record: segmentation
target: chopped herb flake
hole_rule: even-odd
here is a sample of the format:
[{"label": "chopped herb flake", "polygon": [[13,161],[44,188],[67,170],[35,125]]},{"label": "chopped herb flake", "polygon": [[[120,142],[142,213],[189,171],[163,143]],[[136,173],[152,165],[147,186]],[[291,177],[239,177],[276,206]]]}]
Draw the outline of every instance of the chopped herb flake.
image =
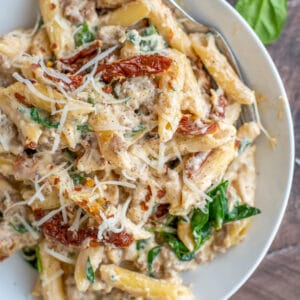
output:
[{"label": "chopped herb flake", "polygon": [[96,282],[95,281],[95,273],[91,264],[90,258],[89,257],[86,263],[86,278],[92,283]]},{"label": "chopped herb flake", "polygon": [[87,22],[84,22],[84,23],[80,25],[80,29],[79,30],[74,36],[75,46],[78,47],[90,42],[92,42],[95,38],[95,33],[92,29],[91,31]]},{"label": "chopped herb flake", "polygon": [[19,224],[17,225],[10,222],[9,225],[17,232],[21,234],[24,234],[28,232],[28,231],[24,226],[23,224]]},{"label": "chopped herb flake", "polygon": [[89,124],[85,124],[83,125],[79,125],[77,126],[77,130],[81,132],[82,133],[87,133],[92,131],[92,130]]},{"label": "chopped herb flake", "polygon": [[43,117],[41,116],[41,112],[38,108],[34,107],[30,109],[30,116],[31,120],[32,120],[37,123],[47,128],[58,128],[59,124],[60,123],[54,123],[48,118],[50,117]]}]

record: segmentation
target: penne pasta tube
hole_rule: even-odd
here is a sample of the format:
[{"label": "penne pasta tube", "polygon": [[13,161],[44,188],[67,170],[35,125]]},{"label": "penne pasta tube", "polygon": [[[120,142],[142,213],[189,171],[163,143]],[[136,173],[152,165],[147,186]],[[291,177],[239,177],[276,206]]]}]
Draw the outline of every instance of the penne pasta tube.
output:
[{"label": "penne pasta tube", "polygon": [[219,86],[223,89],[227,96],[236,102],[249,105],[255,103],[255,96],[254,91],[252,91],[247,87],[244,84],[241,80],[237,75],[227,60],[225,56],[220,53],[215,43],[215,40],[212,34],[204,35],[206,34],[200,34],[191,34],[189,39],[191,39],[193,48],[197,54],[201,59],[203,63],[207,69]]},{"label": "penne pasta tube", "polygon": [[102,265],[100,268],[101,279],[111,286],[118,288],[131,294],[137,297],[144,297],[153,299],[158,300],[184,300],[193,299],[192,293],[187,287],[172,283],[166,280],[160,280],[148,277],[142,274],[127,270],[123,268],[119,267],[115,265]]},{"label": "penne pasta tube", "polygon": [[141,20],[147,17],[150,11],[148,5],[147,6],[143,0],[136,0],[138,1],[133,1],[123,5],[119,8],[99,18],[99,22],[100,26],[107,25],[120,25],[125,27],[134,25],[135,24]]}]

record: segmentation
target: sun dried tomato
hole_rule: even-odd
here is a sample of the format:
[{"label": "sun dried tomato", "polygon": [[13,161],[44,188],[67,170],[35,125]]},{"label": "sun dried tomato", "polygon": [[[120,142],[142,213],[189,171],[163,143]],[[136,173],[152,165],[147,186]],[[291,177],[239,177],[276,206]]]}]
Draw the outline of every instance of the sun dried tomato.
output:
[{"label": "sun dried tomato", "polygon": [[139,76],[157,74],[162,72],[168,69],[173,61],[169,58],[164,56],[158,55],[141,55],[122,60],[116,61],[108,64],[100,65],[95,73],[97,74],[101,72],[103,81],[108,83],[117,78],[123,79],[128,78]]},{"label": "sun dried tomato", "polygon": [[88,48],[83,49],[72,56],[67,58],[61,58],[60,60],[63,64],[70,65],[78,62],[79,59],[85,58],[89,57],[89,60],[93,58],[92,57],[97,55],[97,52],[100,47],[101,49],[102,43],[100,40],[96,40],[90,44]]},{"label": "sun dried tomato", "polygon": [[[41,229],[44,235],[49,237],[59,242],[64,245],[69,246],[80,246],[88,237],[90,240],[90,246],[94,247],[98,245],[101,241],[98,240],[98,227],[92,226],[84,226],[80,227],[77,231],[69,231],[70,226],[67,224],[63,224],[63,220],[62,213],[58,213],[51,218],[40,226]],[[123,231],[119,233],[110,232],[103,240],[104,242],[115,245],[117,247],[123,248],[127,248],[134,240],[133,235]],[[45,215],[46,211],[39,210],[35,210],[34,213],[35,219],[39,220]]]},{"label": "sun dried tomato", "polygon": [[119,233],[110,232],[107,237],[104,238],[104,241],[111,244],[115,245],[116,247],[125,248],[129,247],[130,245],[134,240],[133,235],[124,231],[123,231]]},{"label": "sun dried tomato", "polygon": [[152,219],[158,219],[164,216],[169,213],[169,208],[170,204],[160,204],[156,209],[156,210],[151,216]]},{"label": "sun dried tomato", "polygon": [[42,75],[47,78],[54,82],[58,82],[63,84],[65,88],[69,90],[73,88],[75,89],[81,86],[83,82],[83,78],[82,75],[68,75],[68,78],[72,81],[69,83],[67,83],[61,79],[54,77],[51,76],[45,73]]},{"label": "sun dried tomato", "polygon": [[214,134],[217,130],[219,125],[215,122],[208,124],[199,125],[194,118],[190,115],[184,115],[180,121],[177,131],[177,132],[181,134],[195,135],[199,135]]},{"label": "sun dried tomato", "polygon": [[161,199],[162,198],[166,195],[166,190],[164,189],[160,190],[157,192],[157,197]]},{"label": "sun dried tomato", "polygon": [[113,89],[111,85],[106,85],[108,86],[104,86],[102,89],[105,93],[110,94],[112,93]]},{"label": "sun dried tomato", "polygon": [[147,192],[148,190],[146,197],[145,198],[146,203],[147,202],[151,199],[152,195],[152,191],[150,186],[148,184],[147,188]]},{"label": "sun dried tomato", "polygon": [[[62,214],[58,213],[50,219],[41,225],[41,229],[43,234],[59,242],[64,245],[69,246],[80,246],[85,239],[89,238],[92,240],[97,240],[98,228],[96,227],[87,227],[87,226],[79,228],[77,231],[70,231],[69,228],[70,226],[67,224],[63,224]],[[35,210],[34,213],[35,219],[38,220],[44,216],[45,212],[41,210]]]}]

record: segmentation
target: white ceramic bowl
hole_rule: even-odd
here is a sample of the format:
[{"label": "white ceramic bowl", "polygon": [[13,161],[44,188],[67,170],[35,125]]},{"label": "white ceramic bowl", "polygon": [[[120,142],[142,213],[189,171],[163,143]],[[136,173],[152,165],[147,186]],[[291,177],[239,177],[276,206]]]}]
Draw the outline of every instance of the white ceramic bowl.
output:
[{"label": "white ceramic bowl", "polygon": [[[257,142],[257,185],[256,206],[262,210],[262,214],[254,218],[245,241],[225,254],[219,256],[212,262],[201,266],[195,271],[184,273],[184,281],[192,284],[196,299],[217,300],[229,298],[243,284],[256,268],[266,253],[280,225],[287,203],[292,181],[294,158],[294,139],[292,121],[287,98],[282,82],[272,61],[264,47],[247,24],[224,0],[184,0],[185,7],[197,19],[214,26],[224,34],[234,51],[239,61],[248,84],[254,89],[262,94],[269,100],[265,101],[260,105],[262,121],[271,133],[277,140],[277,146],[274,151],[267,140],[262,135]],[[0,264],[0,283],[1,299],[11,299],[18,300],[29,299],[29,294],[34,282],[35,272],[23,262],[18,254]],[[33,23],[32,17],[36,11],[35,0],[11,0],[5,3],[5,9],[0,10],[0,34],[19,26]],[[282,120],[277,119],[279,109],[283,109],[283,116]],[[283,96],[284,102],[278,101],[278,96]],[[29,3],[33,4],[29,10]]]}]

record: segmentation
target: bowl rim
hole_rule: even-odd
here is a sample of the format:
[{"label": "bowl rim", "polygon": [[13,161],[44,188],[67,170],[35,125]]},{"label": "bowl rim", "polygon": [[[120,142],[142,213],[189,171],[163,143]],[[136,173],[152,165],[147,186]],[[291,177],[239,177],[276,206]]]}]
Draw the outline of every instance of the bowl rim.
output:
[{"label": "bowl rim", "polygon": [[248,271],[232,289],[225,296],[224,294],[224,299],[228,299],[236,293],[246,282],[258,267],[266,255],[272,243],[273,242],[281,224],[286,210],[291,191],[293,179],[295,163],[295,139],[292,115],[291,108],[286,91],[278,70],[274,62],[266,48],[261,41],[254,31],[241,15],[226,1],[222,0],[216,0],[224,10],[229,10],[230,12],[247,31],[257,45],[260,49],[264,58],[270,66],[272,71],[274,75],[282,96],[287,100],[287,105],[285,106],[290,143],[289,164],[289,172],[285,189],[282,203],[280,213],[278,217],[277,221],[269,237],[266,241],[264,247],[257,258],[255,263],[253,265]]}]

